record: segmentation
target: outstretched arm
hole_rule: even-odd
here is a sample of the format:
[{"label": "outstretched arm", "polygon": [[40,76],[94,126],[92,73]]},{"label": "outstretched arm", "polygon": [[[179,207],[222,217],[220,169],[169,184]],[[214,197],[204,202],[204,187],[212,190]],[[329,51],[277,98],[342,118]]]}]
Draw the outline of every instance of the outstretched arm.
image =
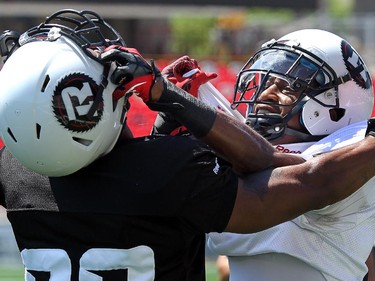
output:
[{"label": "outstretched arm", "polygon": [[[290,155],[276,152],[268,142],[248,126],[227,115],[209,107],[192,96],[160,76],[154,67],[149,65],[136,50],[123,48],[121,50],[113,49],[102,54],[102,60],[107,61],[115,61],[118,66],[114,72],[114,81],[123,85],[125,93],[133,92],[140,96],[150,108],[161,108],[168,109],[180,123],[186,126],[188,130],[220,152],[228,159],[240,173],[248,173],[274,166],[280,168],[266,170],[248,175],[239,181],[238,194],[232,214],[226,230],[236,232],[256,232],[291,219],[313,209],[318,209],[343,199],[357,190],[375,174],[375,137],[369,136],[359,143],[324,154],[305,162]],[[297,165],[280,167],[292,163]]]},{"label": "outstretched arm", "polygon": [[369,136],[360,142],[316,157],[298,165],[271,169],[251,174],[240,180],[237,197],[230,221],[227,226],[226,231],[233,232],[256,232],[294,218],[308,211],[332,204],[345,198],[357,190],[375,175],[375,137]]}]

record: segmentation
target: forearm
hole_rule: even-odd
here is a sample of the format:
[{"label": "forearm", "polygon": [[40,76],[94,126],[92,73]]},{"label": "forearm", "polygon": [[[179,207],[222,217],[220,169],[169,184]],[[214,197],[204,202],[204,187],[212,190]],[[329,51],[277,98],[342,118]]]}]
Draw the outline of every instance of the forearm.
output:
[{"label": "forearm", "polygon": [[293,204],[299,205],[298,201],[303,202],[307,209],[301,210],[303,213],[309,210],[322,208],[344,199],[356,191],[360,188],[375,175],[375,137],[370,136],[359,142],[315,157],[299,165],[286,167],[282,167],[273,171],[273,175],[269,182],[273,188],[277,188],[281,186],[288,188],[292,186],[298,189],[294,197]]},{"label": "forearm", "polygon": [[298,165],[269,169],[250,174],[240,180],[236,203],[226,230],[234,232],[257,232],[291,219],[309,211],[322,208],[344,199],[356,191],[375,175],[375,137],[370,136],[358,143],[318,156]]},{"label": "forearm", "polygon": [[175,118],[197,137],[209,145],[220,154],[224,156],[227,160],[231,162],[237,172],[242,173],[247,173],[273,166],[279,166],[289,164],[300,163],[303,161],[301,158],[277,152],[269,142],[245,124],[234,118],[205,104],[177,87],[169,82],[159,80],[153,88],[152,95],[152,100],[167,104],[178,103],[182,104],[184,108],[171,111]]},{"label": "forearm", "polygon": [[305,160],[300,157],[282,153],[276,151],[272,145],[268,141],[247,125],[228,115],[218,110],[215,121],[209,132],[202,140],[203,141],[212,147],[219,153],[226,156],[233,165],[236,171],[243,174],[264,169],[270,167],[275,167],[302,163]]},{"label": "forearm", "polygon": [[375,137],[370,136],[357,143],[319,156],[312,159],[306,163],[308,168],[305,173],[306,177],[305,184],[311,188],[318,187],[321,192],[327,191],[325,198],[328,202],[322,202],[323,205],[331,204],[336,202],[345,198],[357,190],[375,175]]}]

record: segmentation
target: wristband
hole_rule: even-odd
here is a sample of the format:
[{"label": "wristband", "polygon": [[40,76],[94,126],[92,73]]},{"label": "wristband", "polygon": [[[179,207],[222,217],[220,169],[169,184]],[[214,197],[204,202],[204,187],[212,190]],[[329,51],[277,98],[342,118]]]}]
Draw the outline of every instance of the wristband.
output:
[{"label": "wristband", "polygon": [[[153,104],[175,105],[177,104],[181,105],[172,110],[168,110],[175,118],[178,122],[185,126],[195,137],[200,138],[206,136],[211,129],[215,120],[216,116],[216,109],[207,105],[201,101],[195,98],[191,95],[183,90],[179,88],[163,77],[163,83],[164,89],[160,97],[159,101]],[[148,103],[149,106],[152,103]]]}]

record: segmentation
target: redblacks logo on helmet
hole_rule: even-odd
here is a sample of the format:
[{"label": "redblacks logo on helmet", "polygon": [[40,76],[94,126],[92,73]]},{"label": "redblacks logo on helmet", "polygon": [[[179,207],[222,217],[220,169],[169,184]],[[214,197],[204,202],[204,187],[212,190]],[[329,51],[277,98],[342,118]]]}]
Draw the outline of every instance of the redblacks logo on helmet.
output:
[{"label": "redblacks logo on helmet", "polygon": [[361,58],[358,54],[351,46],[351,45],[344,40],[342,40],[341,44],[341,48],[344,61],[346,68],[350,74],[352,78],[356,83],[357,84],[364,89],[369,89],[371,86],[371,80],[370,75],[367,70],[366,72],[366,66],[365,68],[364,63]]},{"label": "redblacks logo on helmet", "polygon": [[53,110],[57,119],[61,125],[70,130],[76,132],[83,132],[92,129],[101,119],[103,112],[103,100],[92,118],[88,118],[87,114],[94,101],[98,91],[98,86],[92,78],[84,74],[78,73],[74,73],[66,76],[61,80],[58,83],[54,92],[52,101],[53,105]]}]

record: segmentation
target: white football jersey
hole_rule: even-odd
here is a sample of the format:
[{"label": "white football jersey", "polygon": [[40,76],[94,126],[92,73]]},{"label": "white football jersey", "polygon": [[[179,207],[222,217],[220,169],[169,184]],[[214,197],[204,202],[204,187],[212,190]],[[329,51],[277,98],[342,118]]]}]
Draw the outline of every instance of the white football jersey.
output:
[{"label": "white football jersey", "polygon": [[[341,201],[318,210],[311,211],[292,220],[263,231],[252,234],[214,233],[208,234],[208,247],[217,254],[230,256],[241,256],[241,274],[251,276],[251,267],[246,267],[246,256],[251,257],[248,261],[257,259],[253,256],[270,253],[282,253],[299,259],[321,272],[326,280],[362,280],[367,272],[366,261],[374,244],[375,238],[375,194],[374,190],[375,178],[372,179],[350,196]],[[368,123],[364,121],[346,127],[336,132],[307,148],[302,154],[307,159],[315,155],[336,149],[363,139]],[[338,173],[331,177],[341,177]],[[288,271],[293,271],[293,267],[289,267]]]}]

